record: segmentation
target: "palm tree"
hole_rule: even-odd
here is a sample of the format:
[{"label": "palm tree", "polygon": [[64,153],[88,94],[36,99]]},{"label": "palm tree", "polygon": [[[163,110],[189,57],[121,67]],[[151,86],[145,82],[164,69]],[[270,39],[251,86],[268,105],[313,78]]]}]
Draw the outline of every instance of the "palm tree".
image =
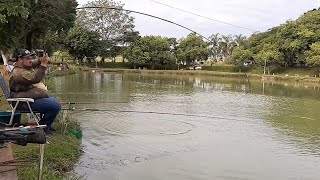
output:
[{"label": "palm tree", "polygon": [[234,47],[235,47],[235,44],[232,36],[230,35],[224,36],[226,35],[222,35],[222,40],[219,45],[220,45],[220,47],[222,51],[223,57],[226,58],[230,56]]},{"label": "palm tree", "polygon": [[221,50],[219,46],[219,45],[221,41],[221,38],[219,33],[217,33],[212,35],[208,38],[210,39],[209,46],[211,50],[211,54],[210,52],[211,58],[212,56],[214,60],[217,61],[217,57],[218,59],[220,52],[221,54]]},{"label": "palm tree", "polygon": [[235,35],[234,37],[234,41],[238,47],[239,46],[240,46],[244,44],[244,42],[247,38],[247,37],[242,35],[242,34],[238,35]]}]

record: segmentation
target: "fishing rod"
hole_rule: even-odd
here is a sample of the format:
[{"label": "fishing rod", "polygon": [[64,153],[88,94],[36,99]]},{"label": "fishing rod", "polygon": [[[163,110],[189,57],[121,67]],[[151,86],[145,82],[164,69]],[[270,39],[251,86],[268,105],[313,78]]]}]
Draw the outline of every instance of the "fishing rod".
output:
[{"label": "fishing rod", "polygon": [[124,11],[139,14],[147,16],[154,18],[171,23],[172,24],[176,25],[185,29],[192,32],[192,33],[196,34],[210,42],[210,39],[209,39],[197,32],[187,27],[182,25],[166,19],[160,17],[145,13],[132,10],[125,9],[121,8],[112,7],[100,6],[87,6],[83,7],[75,8],[80,10],[83,9],[109,9],[113,10]]},{"label": "fishing rod", "polygon": [[[121,11],[125,11],[127,12],[139,14],[147,16],[164,21],[175,25],[183,28],[197,35],[198,35],[209,42],[209,43],[212,42],[210,39],[199,33],[194,30],[191,29],[187,27],[177,23],[160,17],[145,13],[137,11],[126,9],[113,7],[101,6],[86,6],[84,7],[80,7],[76,8],[77,10],[94,9],[107,9]],[[229,53],[221,47],[217,46],[218,48],[219,49],[229,55]],[[246,78],[249,82],[248,76],[246,74]],[[249,85],[249,90],[251,90],[250,86],[250,82]],[[249,93],[249,91],[245,93],[245,95]]]}]

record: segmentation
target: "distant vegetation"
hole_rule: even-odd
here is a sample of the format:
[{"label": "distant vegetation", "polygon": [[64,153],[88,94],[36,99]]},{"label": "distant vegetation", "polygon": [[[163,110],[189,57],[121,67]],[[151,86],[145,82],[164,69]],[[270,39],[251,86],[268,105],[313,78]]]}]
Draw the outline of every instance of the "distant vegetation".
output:
[{"label": "distant vegetation", "polygon": [[[240,71],[246,71],[247,66],[265,66],[268,72],[275,72],[279,67],[300,66],[318,67],[320,63],[320,10],[315,9],[307,12],[296,20],[291,20],[270,29],[266,32],[255,33],[248,38],[241,35],[221,35],[215,32],[209,37],[210,41],[206,41],[199,36],[193,33],[181,39],[157,36],[142,36],[134,28],[134,18],[127,12],[101,8],[76,10],[77,4],[76,0],[40,0],[36,3],[28,0],[21,0],[16,3],[0,3],[0,49],[10,56],[18,48],[43,49],[55,56],[54,61],[73,61],[79,63],[91,63],[98,60],[100,66],[107,62],[116,62],[116,57],[122,57],[121,63],[129,62],[132,68],[144,64],[152,69],[159,66],[166,67],[172,67],[178,64],[187,66],[199,63],[204,63],[210,66],[216,63],[220,63],[233,65]],[[111,0],[94,0],[84,6],[102,6],[123,8],[124,4]]]},{"label": "distant vegetation", "polygon": [[267,64],[269,66],[276,68],[280,66],[302,66],[306,65],[316,67],[320,65],[320,10],[315,9],[306,13],[296,20],[294,21],[287,21],[285,24],[272,28],[266,32],[254,34],[240,45],[233,50],[231,57],[232,63],[242,67],[244,62],[250,60],[254,62],[254,64],[261,65]]}]

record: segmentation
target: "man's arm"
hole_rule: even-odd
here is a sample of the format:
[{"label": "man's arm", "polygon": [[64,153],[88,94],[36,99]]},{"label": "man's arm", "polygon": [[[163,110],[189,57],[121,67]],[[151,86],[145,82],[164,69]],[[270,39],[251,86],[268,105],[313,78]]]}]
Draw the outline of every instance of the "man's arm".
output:
[{"label": "man's arm", "polygon": [[32,64],[33,69],[34,68],[38,68],[39,67],[41,63],[40,59],[37,59],[33,61]]},{"label": "man's arm", "polygon": [[16,83],[26,85],[30,85],[41,82],[45,75],[45,72],[47,68],[47,63],[49,62],[49,58],[47,53],[45,53],[43,57],[40,60],[40,66],[34,71],[29,70],[20,68],[16,69],[13,74],[14,76],[16,75],[15,79]]},{"label": "man's arm", "polygon": [[15,76],[15,81],[17,84],[30,85],[41,82],[45,75],[46,67],[45,67],[41,65],[40,64],[39,68],[38,68],[34,71],[18,68],[15,69],[13,73],[13,76]]}]

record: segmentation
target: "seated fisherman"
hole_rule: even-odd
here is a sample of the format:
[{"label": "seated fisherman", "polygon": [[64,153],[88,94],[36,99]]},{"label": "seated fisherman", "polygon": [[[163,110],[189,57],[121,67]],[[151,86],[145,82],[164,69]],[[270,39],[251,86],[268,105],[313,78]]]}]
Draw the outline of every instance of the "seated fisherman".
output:
[{"label": "seated fisherman", "polygon": [[[44,129],[46,134],[50,134],[55,131],[52,127],[53,122],[61,109],[61,106],[57,99],[50,97],[46,88],[41,81],[43,80],[49,59],[48,55],[44,53],[44,56],[37,60],[33,60],[36,54],[24,49],[17,53],[17,54],[13,71],[9,81],[9,84],[12,97],[17,98],[30,98],[34,99],[34,103],[30,103],[32,110],[36,111],[44,115],[39,123],[48,127]],[[26,109],[26,108],[20,105],[20,109]]]}]

